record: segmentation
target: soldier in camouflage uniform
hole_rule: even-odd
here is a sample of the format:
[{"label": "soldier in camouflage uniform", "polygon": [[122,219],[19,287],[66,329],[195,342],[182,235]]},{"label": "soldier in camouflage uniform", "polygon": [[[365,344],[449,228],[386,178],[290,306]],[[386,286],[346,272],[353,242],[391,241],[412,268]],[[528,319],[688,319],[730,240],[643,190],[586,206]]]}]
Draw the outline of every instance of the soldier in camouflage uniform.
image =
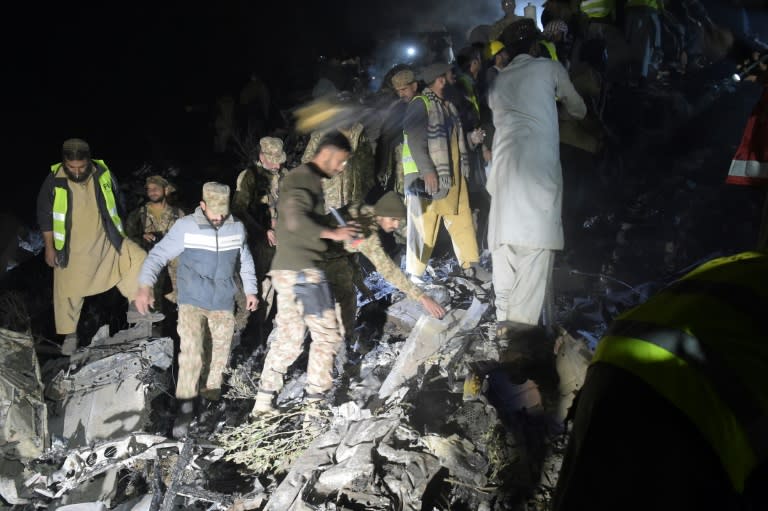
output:
[{"label": "soldier in camouflage uniform", "polygon": [[279,221],[276,227],[278,244],[270,272],[277,295],[276,336],[265,358],[253,414],[270,413],[274,411],[273,400],[276,394],[283,386],[285,372],[302,352],[306,329],[311,335],[305,392],[307,400],[319,400],[332,386],[332,371],[335,356],[342,344],[342,337],[330,288],[323,273],[318,266],[327,247],[325,240],[344,241],[352,239],[360,232],[356,224],[333,228],[328,224],[322,184],[343,172],[352,149],[348,139],[337,130],[324,135],[316,145],[316,152],[310,161],[288,172],[282,182],[278,207]]},{"label": "soldier in camouflage uniform", "polygon": [[[375,183],[373,173],[374,156],[371,143],[368,138],[361,123],[356,123],[349,127],[338,130],[347,137],[351,145],[352,151],[344,172],[324,181],[322,186],[325,199],[325,213],[329,212],[331,207],[337,209],[352,203],[362,203],[369,191],[373,188]],[[302,164],[310,161],[316,153],[317,147],[325,132],[321,131],[314,131],[311,136],[302,158]]]},{"label": "soldier in camouflage uniform", "polygon": [[[177,219],[185,215],[184,211],[178,207],[170,205],[167,201],[167,195],[170,185],[166,179],[158,175],[146,177],[145,186],[147,202],[134,210],[127,217],[125,227],[126,235],[138,244],[148,252],[163,238]],[[163,312],[165,308],[161,305],[164,297],[172,303],[176,303],[176,277],[178,261],[175,257],[161,272],[154,287],[154,298],[159,310]],[[170,291],[166,293],[167,285],[166,277],[170,282]]]},{"label": "soldier in camouflage uniform", "polygon": [[343,243],[344,250],[351,253],[359,253],[366,257],[383,278],[402,291],[410,298],[421,303],[425,310],[436,318],[442,318],[446,311],[421,289],[411,282],[397,264],[387,255],[382,246],[380,232],[393,233],[407,214],[405,206],[402,200],[395,192],[391,191],[383,195],[374,206],[351,207],[347,209],[348,216],[359,224],[361,229],[361,234],[358,238]]},{"label": "soldier in camouflage uniform", "polygon": [[[356,123],[348,128],[338,130],[349,139],[352,151],[344,173],[323,182],[323,191],[325,203],[325,212],[329,213],[332,208],[338,210],[348,205],[362,203],[375,184],[373,172],[374,158],[372,147],[361,123]],[[347,252],[340,247],[336,249],[330,248],[324,255],[323,261],[320,266],[328,278],[336,303],[340,305],[342,325],[346,336],[351,335],[354,327],[357,303],[356,287],[366,294],[371,294],[365,285],[356,254]],[[311,136],[304,154],[302,161],[307,162],[315,152],[324,131],[314,131]]]},{"label": "soldier in camouflage uniform", "polygon": [[[139,291],[135,300],[138,313],[145,314],[154,301],[151,290],[161,269],[173,258],[179,257],[178,287],[178,332],[180,340],[179,367],[176,397],[179,401],[179,410],[173,430],[174,437],[180,438],[186,435],[190,423],[194,417],[194,400],[200,395],[209,400],[217,400],[220,396],[223,374],[228,362],[234,329],[234,299],[237,288],[235,273],[238,267],[245,292],[248,310],[255,310],[258,303],[256,295],[258,290],[252,257],[246,243],[246,235],[244,225],[229,214],[229,186],[209,181],[203,187],[202,201],[194,213],[178,220],[162,240],[153,247],[143,264],[139,277]],[[210,361],[208,374],[203,388],[199,389],[205,351],[204,344],[206,325],[211,334]]]},{"label": "soldier in camouflage uniform", "polygon": [[[277,243],[275,232],[278,217],[277,204],[279,184],[286,171],[282,165],[286,160],[282,139],[272,137],[263,137],[259,142],[260,149],[258,159],[239,174],[232,203],[232,212],[246,227],[248,234],[248,242],[254,261],[257,278],[261,285],[261,294],[265,310],[265,317],[269,315],[273,300],[274,291],[268,273]],[[236,322],[238,328],[243,328],[247,319],[246,310],[244,306],[245,296],[242,291],[238,293]]]}]

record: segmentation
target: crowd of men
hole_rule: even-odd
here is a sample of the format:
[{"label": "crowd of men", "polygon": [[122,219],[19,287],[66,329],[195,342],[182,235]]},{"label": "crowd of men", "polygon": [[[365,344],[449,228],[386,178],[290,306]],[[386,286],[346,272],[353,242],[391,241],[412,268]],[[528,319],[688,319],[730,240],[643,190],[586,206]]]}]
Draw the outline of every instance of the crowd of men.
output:
[{"label": "crowd of men", "polygon": [[[623,68],[639,87],[660,75],[660,5],[654,0],[629,0],[621,8],[626,31],[619,33],[616,5],[608,0],[582,0],[578,5],[549,1],[542,16],[543,32],[532,18],[516,16],[514,0],[502,0],[505,17],[475,34],[472,44],[458,52],[456,62],[434,62],[419,68],[403,64],[391,68],[384,89],[391,95],[373,139],[364,123],[354,121],[312,132],[300,164],[287,170],[284,140],[271,135],[258,138],[258,151],[233,183],[207,182],[202,186],[199,205],[189,214],[167,201],[172,185],[160,175],[145,179],[146,203],[126,216],[119,185],[104,160],[93,158],[88,143],[78,138],[64,141],[61,162],[54,163],[38,195],[38,219],[45,242],[45,260],[54,270],[54,304],[56,332],[64,337],[62,353],[70,353],[79,345],[76,330],[84,298],[117,287],[127,300],[131,317],[153,319],[152,312],[177,308],[178,355],[177,414],[172,435],[186,437],[202,402],[219,400],[235,333],[246,325],[236,317],[261,308],[275,329],[264,360],[252,415],[276,413],[275,398],[284,385],[286,372],[302,353],[307,332],[311,336],[304,401],[308,407],[323,405],[343,364],[336,364],[353,345],[359,293],[369,293],[361,274],[361,257],[365,257],[383,277],[438,319],[447,311],[423,289],[442,227],[450,240],[457,269],[465,279],[492,280],[498,336],[509,335],[521,325],[537,327],[549,295],[555,253],[565,245],[562,216],[564,190],[560,153],[562,127],[592,114],[601,90],[584,84],[575,61],[587,61],[590,72],[609,77]],[[393,239],[405,247],[404,265],[385,248]],[[598,65],[587,50],[596,40],[601,51]],[[620,40],[629,49],[627,61],[618,63]],[[697,10],[694,1],[678,2],[688,15]],[[483,251],[490,253],[492,268],[480,266]],[[574,53],[573,42],[579,42],[583,51]],[[681,43],[679,57],[689,50]]]}]

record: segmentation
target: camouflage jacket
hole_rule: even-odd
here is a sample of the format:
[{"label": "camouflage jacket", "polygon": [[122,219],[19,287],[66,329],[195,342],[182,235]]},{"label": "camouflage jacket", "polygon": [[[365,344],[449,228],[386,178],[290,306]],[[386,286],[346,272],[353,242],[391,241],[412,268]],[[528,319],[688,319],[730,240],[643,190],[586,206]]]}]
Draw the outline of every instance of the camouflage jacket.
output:
[{"label": "camouflage jacket", "polygon": [[184,211],[177,207],[166,204],[159,218],[149,213],[147,204],[146,203],[141,206],[130,213],[126,219],[125,230],[128,237],[147,250],[151,249],[153,243],[146,242],[142,236],[147,233],[155,233],[157,236],[157,241],[168,232],[177,219],[185,216]]},{"label": "camouflage jacket", "polygon": [[[424,295],[424,291],[411,282],[396,263],[388,256],[383,247],[380,238],[379,227],[376,221],[373,207],[366,205],[361,207],[354,205],[345,209],[342,216],[352,219],[360,224],[361,230],[361,236],[355,240],[347,241],[342,244],[338,242],[330,242],[331,248],[324,254],[325,258],[331,258],[350,253],[360,253],[371,262],[381,277],[403,292],[411,299],[418,300]],[[343,254],[339,253],[343,246]]]},{"label": "camouflage jacket", "polygon": [[[338,209],[346,205],[356,203],[362,203],[368,193],[373,187],[375,183],[374,172],[374,156],[372,146],[361,123],[356,123],[351,128],[339,130],[350,140],[352,151],[344,172],[323,181],[323,188],[326,212],[329,212],[331,207]],[[311,136],[302,158],[302,163],[306,163],[313,158],[324,131],[314,131]]]},{"label": "camouflage jacket", "polygon": [[263,167],[260,162],[242,171],[237,178],[236,187],[232,203],[232,213],[243,222],[251,233],[261,233],[272,228],[272,224],[278,220],[277,205],[279,184],[285,172],[285,168],[282,167],[276,171],[272,171]]}]

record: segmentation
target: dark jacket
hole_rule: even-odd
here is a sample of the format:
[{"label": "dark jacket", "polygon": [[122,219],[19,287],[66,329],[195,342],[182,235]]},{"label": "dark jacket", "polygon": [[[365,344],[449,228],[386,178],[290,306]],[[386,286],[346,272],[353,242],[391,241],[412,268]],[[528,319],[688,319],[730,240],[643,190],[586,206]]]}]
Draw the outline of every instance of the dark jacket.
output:
[{"label": "dark jacket", "polygon": [[[56,186],[66,189],[68,193],[68,202],[71,202],[71,194],[69,190],[69,181],[62,166],[56,173],[49,172],[44,181],[38,194],[37,203],[37,219],[39,227],[42,232],[53,231],[53,205]],[[109,214],[104,197],[96,185],[96,197],[100,215],[109,240],[118,252],[120,252],[123,240],[123,236],[114,225]],[[71,221],[71,208],[67,210],[66,218],[67,240],[63,250],[57,252],[57,264],[61,267],[67,267],[69,252],[69,243],[72,226]],[[112,188],[120,218],[125,218],[125,209],[123,197],[114,173],[110,172],[111,176]],[[92,177],[97,183],[99,178],[109,170],[96,162],[92,162],[94,169]]]},{"label": "dark jacket", "polygon": [[325,215],[325,206],[322,183],[327,177],[315,164],[308,162],[288,172],[285,176],[280,187],[278,206],[279,219],[275,231],[278,242],[277,249],[271,265],[271,270],[288,270],[299,271],[316,267],[322,259],[327,246],[324,240],[320,238],[320,233],[328,227],[328,219]]}]

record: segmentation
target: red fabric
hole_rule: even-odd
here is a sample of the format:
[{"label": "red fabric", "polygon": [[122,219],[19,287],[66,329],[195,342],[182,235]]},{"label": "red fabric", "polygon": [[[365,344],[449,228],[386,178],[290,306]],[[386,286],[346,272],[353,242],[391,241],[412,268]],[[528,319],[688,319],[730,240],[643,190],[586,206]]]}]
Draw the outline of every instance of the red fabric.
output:
[{"label": "red fabric", "polygon": [[733,158],[726,182],[732,184],[749,185],[768,184],[768,85],[765,85],[760,99],[754,108],[746,124],[741,142]]}]

